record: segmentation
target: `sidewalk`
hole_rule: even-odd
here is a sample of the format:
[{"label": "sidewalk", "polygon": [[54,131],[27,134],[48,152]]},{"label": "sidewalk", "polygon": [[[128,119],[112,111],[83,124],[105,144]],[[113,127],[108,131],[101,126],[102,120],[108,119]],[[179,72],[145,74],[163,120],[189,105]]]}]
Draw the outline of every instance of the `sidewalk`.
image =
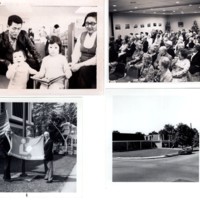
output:
[{"label": "sidewalk", "polygon": [[[76,165],[76,157],[72,156],[63,156],[55,155],[54,158],[54,170],[53,183],[48,184],[44,179],[44,166],[43,161],[26,161],[26,172],[29,176],[22,178],[17,176],[20,172],[21,174],[21,160],[13,158],[11,162],[11,170],[12,182],[4,182],[3,179],[3,168],[1,160],[0,161],[0,192],[56,192],[61,192],[63,187],[66,185],[66,189],[67,188],[65,192],[71,192],[76,191],[76,176],[72,176],[74,175],[76,171],[74,166]],[[32,178],[35,176],[34,180]]]},{"label": "sidewalk", "polygon": [[76,178],[77,180],[76,173],[76,165],[75,165],[68,177],[66,182],[60,192],[76,192],[76,183],[77,185],[76,180],[77,182]]}]

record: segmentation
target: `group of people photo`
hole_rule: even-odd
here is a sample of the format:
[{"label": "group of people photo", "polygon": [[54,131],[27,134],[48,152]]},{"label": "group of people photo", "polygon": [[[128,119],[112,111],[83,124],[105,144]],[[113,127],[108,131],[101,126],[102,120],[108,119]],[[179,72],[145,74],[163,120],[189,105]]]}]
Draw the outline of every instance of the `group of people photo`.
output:
[{"label": "group of people photo", "polygon": [[[7,22],[7,30],[0,33],[0,88],[3,89],[79,89],[91,89],[96,88],[96,69],[97,61],[96,57],[97,41],[97,12],[88,12],[82,20],[82,26],[85,30],[77,37],[73,36],[65,41],[61,39],[60,35],[58,34],[59,24],[55,24],[53,34],[48,35],[45,30],[45,26],[42,27],[43,31],[41,30],[39,35],[44,38],[45,44],[42,50],[46,54],[42,55],[37,48],[33,30],[30,27],[27,31],[23,29],[24,19],[18,15],[9,15]],[[68,43],[72,43],[72,53],[69,60],[66,54]]]},{"label": "group of people photo", "polygon": [[195,82],[200,81],[200,35],[198,31],[182,29],[176,32],[168,31],[164,32],[158,29],[152,29],[151,32],[142,32],[123,36],[118,35],[117,39],[111,36],[109,43],[109,78],[110,82]]}]

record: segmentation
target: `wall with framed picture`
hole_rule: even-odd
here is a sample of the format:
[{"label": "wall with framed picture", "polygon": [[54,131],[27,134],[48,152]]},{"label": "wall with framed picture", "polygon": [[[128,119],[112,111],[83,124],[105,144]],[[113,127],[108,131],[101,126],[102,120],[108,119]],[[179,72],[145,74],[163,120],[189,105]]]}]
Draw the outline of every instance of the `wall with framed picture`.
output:
[{"label": "wall with framed picture", "polygon": [[[114,34],[115,38],[120,34],[122,35],[122,37],[126,35],[130,35],[130,33],[134,33],[132,34],[143,32],[151,32],[153,28],[155,28],[164,31],[164,28],[163,23],[164,25],[166,22],[166,18],[163,16],[142,15],[127,14],[122,13],[124,14],[114,14],[113,17]],[[159,24],[162,24],[162,25],[163,26],[159,26]],[[153,26],[153,24],[156,24],[156,26]]]}]

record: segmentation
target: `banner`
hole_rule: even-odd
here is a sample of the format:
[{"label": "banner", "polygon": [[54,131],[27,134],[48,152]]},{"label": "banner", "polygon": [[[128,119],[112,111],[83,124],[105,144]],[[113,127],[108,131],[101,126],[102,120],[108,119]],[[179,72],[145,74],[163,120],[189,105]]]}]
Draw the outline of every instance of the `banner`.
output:
[{"label": "banner", "polygon": [[43,135],[35,138],[27,137],[27,138],[12,134],[11,137],[11,148],[8,154],[21,159],[28,160],[43,160],[44,158],[44,140]]},{"label": "banner", "polygon": [[6,134],[4,133],[9,130],[10,130],[10,125],[7,113],[6,111],[5,111],[1,113],[0,116],[0,135]]}]

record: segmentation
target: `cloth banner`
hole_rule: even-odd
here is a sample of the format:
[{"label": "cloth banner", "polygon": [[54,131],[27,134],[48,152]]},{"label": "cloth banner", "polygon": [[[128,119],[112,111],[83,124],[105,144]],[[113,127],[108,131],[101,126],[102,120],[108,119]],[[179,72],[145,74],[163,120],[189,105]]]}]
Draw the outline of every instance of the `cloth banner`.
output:
[{"label": "cloth banner", "polygon": [[43,160],[44,158],[44,140],[43,135],[35,138],[27,137],[23,137],[13,134],[11,136],[11,147],[9,152],[8,153],[8,154],[21,159],[28,160]]},{"label": "cloth banner", "polygon": [[5,111],[1,113],[0,116],[0,135],[6,134],[4,133],[8,131],[9,129],[10,131],[10,125],[7,113],[7,111]]}]

